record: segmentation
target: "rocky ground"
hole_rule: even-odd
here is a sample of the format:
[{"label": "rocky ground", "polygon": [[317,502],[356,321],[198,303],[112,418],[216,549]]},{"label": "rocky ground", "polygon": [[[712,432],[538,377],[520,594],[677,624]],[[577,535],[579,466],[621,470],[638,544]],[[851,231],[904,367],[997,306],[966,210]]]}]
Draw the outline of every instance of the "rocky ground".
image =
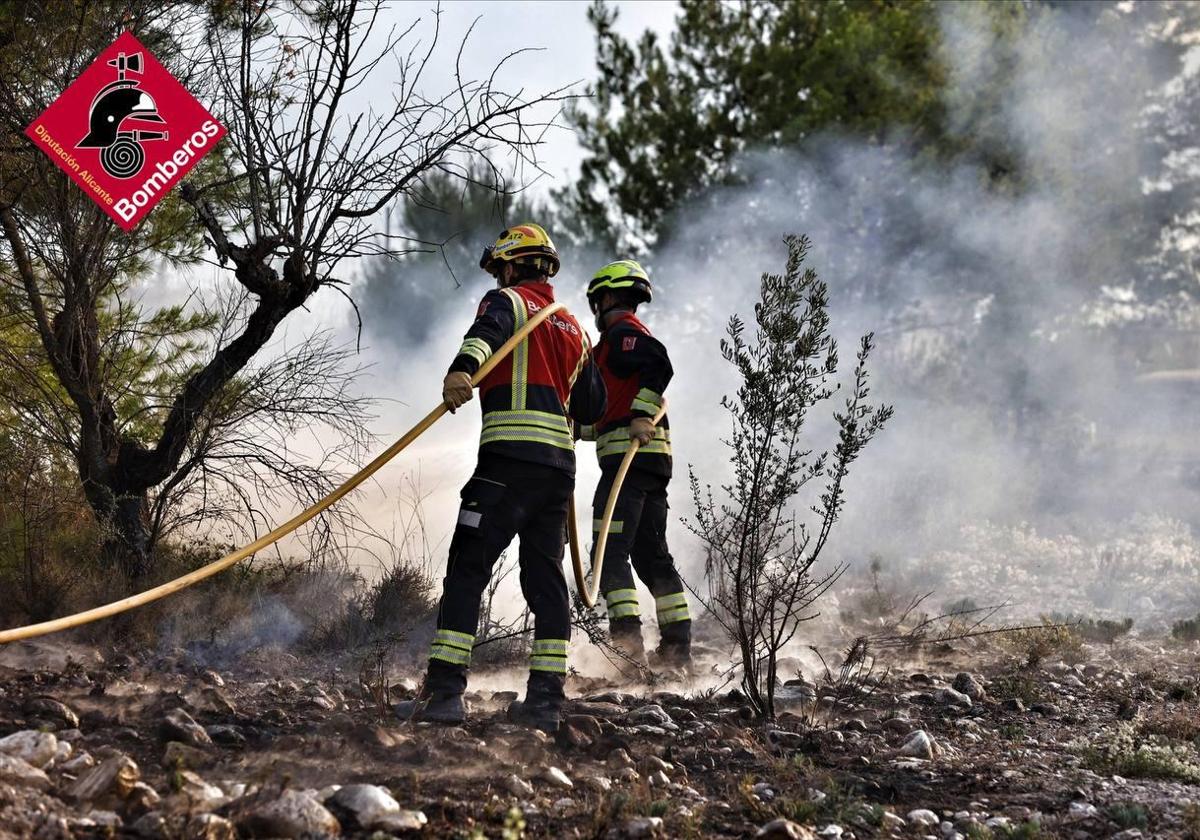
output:
[{"label": "rocky ground", "polygon": [[[999,648],[942,646],[919,662],[898,660],[862,685],[845,687],[795,680],[781,689],[779,719],[772,725],[756,724],[738,692],[680,684],[636,691],[576,680],[568,725],[554,738],[508,725],[502,712],[512,694],[476,692],[471,720],[462,728],[401,724],[388,716],[382,683],[354,665],[261,650],[216,670],[180,651],[138,656],[43,643],[0,650],[0,837],[225,840],[243,837],[574,837],[983,838],[1200,837],[1200,650],[1136,640],[1085,648],[1078,663],[1031,666]],[[403,698],[413,687],[399,680],[386,700]]]}]

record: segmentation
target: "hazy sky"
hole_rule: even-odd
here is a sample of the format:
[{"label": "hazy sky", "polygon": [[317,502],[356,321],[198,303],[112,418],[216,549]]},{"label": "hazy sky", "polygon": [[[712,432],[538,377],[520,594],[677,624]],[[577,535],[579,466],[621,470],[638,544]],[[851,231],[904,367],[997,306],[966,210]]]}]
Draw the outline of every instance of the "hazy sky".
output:
[{"label": "hazy sky", "polygon": [[[587,83],[595,74],[595,38],[587,17],[588,2],[581,0],[520,0],[516,2],[487,2],[483,0],[452,0],[441,3],[441,47],[434,57],[425,87],[429,94],[446,89],[451,84],[456,47],[474,21],[475,27],[462,57],[464,77],[482,78],[508,53],[517,48],[534,48],[540,50],[516,57],[499,77],[501,87],[507,91],[524,89],[528,95],[553,90],[576,81]],[[677,3],[672,0],[624,0],[612,4],[619,10],[618,30],[627,37],[638,37],[647,27],[664,36],[673,29]],[[572,132],[565,128],[550,133],[540,154],[545,168],[559,183],[538,183],[535,188],[540,191],[557,185],[577,171],[581,152]],[[432,21],[435,4],[421,0],[388,4],[380,31],[392,25],[407,26],[419,16],[425,25]]]}]

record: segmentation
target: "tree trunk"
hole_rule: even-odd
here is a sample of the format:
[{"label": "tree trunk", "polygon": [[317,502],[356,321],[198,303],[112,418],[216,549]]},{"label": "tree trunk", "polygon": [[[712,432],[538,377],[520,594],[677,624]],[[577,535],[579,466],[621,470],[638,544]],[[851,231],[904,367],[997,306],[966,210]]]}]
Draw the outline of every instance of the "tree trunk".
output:
[{"label": "tree trunk", "polygon": [[143,579],[150,569],[149,520],[149,504],[147,494],[127,494],[117,498],[114,506],[104,514],[97,511],[105,536],[103,554],[109,565],[120,570],[129,583],[135,585]]}]

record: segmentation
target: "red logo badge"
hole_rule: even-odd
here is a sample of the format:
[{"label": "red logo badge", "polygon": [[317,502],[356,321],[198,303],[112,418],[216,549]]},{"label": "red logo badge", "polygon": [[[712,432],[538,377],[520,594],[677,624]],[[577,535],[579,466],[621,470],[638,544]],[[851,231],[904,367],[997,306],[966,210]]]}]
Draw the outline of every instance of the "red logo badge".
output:
[{"label": "red logo badge", "polygon": [[225,129],[153,56],[132,34],[125,32],[94,61],[24,132],[124,230],[130,231],[179,180],[226,134]]},{"label": "red logo badge", "polygon": [[629,336],[622,339],[622,349],[627,352],[635,350],[636,340],[637,340],[636,336]]}]

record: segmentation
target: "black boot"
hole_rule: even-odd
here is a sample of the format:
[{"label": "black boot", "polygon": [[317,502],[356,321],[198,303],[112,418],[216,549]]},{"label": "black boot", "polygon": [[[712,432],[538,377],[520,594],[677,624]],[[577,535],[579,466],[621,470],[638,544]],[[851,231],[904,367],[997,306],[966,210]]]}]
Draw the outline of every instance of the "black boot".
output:
[{"label": "black boot", "polygon": [[689,673],[692,665],[690,650],[690,621],[683,621],[666,625],[661,628],[662,636],[654,657],[654,664],[656,668],[664,670]]},{"label": "black boot", "polygon": [[561,719],[561,711],[565,698],[564,686],[565,676],[532,670],[528,681],[525,701],[514,701],[508,708],[507,716],[510,722],[538,729],[544,732],[553,733],[557,732]]},{"label": "black boot", "polygon": [[610,619],[609,626],[610,637],[614,647],[619,651],[627,656],[639,666],[644,668],[648,666],[642,631],[641,621],[636,617]]},{"label": "black boot", "polygon": [[467,711],[463,697],[466,685],[466,672],[464,668],[444,663],[438,660],[431,660],[422,690],[416,699],[398,702],[394,706],[394,712],[400,719],[421,722],[431,722],[449,725],[458,725],[465,722]]}]

